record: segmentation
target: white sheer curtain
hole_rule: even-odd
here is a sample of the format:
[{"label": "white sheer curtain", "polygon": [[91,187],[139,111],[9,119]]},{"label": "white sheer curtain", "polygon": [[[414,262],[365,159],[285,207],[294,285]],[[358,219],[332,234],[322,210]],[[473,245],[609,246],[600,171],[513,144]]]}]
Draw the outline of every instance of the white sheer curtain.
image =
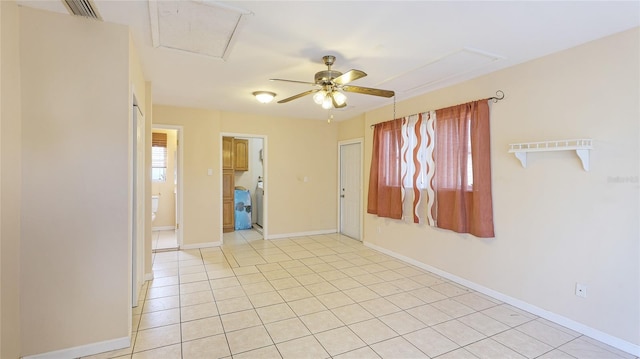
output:
[{"label": "white sheer curtain", "polygon": [[435,137],[434,133],[436,116],[435,111],[430,111],[402,118],[401,177],[402,183],[403,218],[410,222],[435,226],[435,185],[434,180],[435,168],[434,159]]}]

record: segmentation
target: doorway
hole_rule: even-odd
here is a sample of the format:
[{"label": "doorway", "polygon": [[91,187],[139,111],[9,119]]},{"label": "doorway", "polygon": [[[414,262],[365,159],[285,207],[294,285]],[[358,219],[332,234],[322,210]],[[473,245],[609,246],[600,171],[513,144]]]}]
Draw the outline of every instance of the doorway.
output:
[{"label": "doorway", "polygon": [[264,239],[268,238],[267,189],[267,137],[263,135],[232,133],[221,133],[221,165],[220,169],[221,183],[221,234],[222,241],[242,237],[242,233],[254,232],[252,239],[257,235]]},{"label": "doorway", "polygon": [[152,125],[152,132],[152,252],[178,250],[182,244],[183,233],[182,206],[182,162],[183,131],[182,126],[162,125]]},{"label": "doorway", "polygon": [[362,139],[356,139],[358,140],[344,141],[339,142],[339,200],[339,225],[340,233],[354,239],[361,240],[362,226],[362,158]]}]

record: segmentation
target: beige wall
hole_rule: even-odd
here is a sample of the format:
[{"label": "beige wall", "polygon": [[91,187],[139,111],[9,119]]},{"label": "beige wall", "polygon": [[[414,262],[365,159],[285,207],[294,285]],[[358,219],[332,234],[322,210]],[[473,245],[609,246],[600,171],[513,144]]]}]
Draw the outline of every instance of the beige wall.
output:
[{"label": "beige wall", "polygon": [[160,195],[159,200],[158,212],[155,220],[152,224],[153,227],[175,227],[176,222],[175,211],[175,196],[174,191],[175,187],[174,180],[175,158],[177,130],[171,130],[153,129],[152,132],[163,133],[167,133],[167,157],[166,182],[152,182],[152,195]]},{"label": "beige wall", "polygon": [[[145,122],[145,144],[151,144],[152,103],[150,84],[144,78],[141,65],[137,51],[131,35],[129,33],[129,68],[130,90],[129,97],[130,101],[135,97],[138,105],[144,116]],[[145,279],[152,279],[152,268],[151,223],[151,201],[150,197],[151,179],[150,174],[151,170],[151,153],[148,149],[145,154],[145,162],[144,166],[146,175],[144,192],[146,201],[145,200],[144,241],[144,256],[143,271]],[[131,101],[129,107],[134,106]]]},{"label": "beige wall", "polygon": [[183,190],[182,236],[183,246],[190,246],[221,241],[220,234],[220,182],[221,178],[217,175],[208,176],[208,169],[213,169],[216,174],[220,165],[220,160],[217,155],[221,145],[219,136],[215,135],[219,133],[220,113],[215,111],[155,105],[153,109],[154,116],[153,121],[154,125],[166,125],[183,126],[183,142],[180,146],[183,160],[183,178],[181,182]]},{"label": "beige wall", "polygon": [[338,129],[338,140],[341,141],[354,139],[359,138],[363,138],[365,135],[365,114],[345,121],[336,122]]},{"label": "beige wall", "polygon": [[[398,103],[398,117],[491,96],[498,90],[505,91],[506,99],[492,106],[491,139],[494,211],[496,238],[486,239],[365,215],[365,242],[412,259],[636,345],[640,345],[640,286],[638,209],[639,141],[639,30],[629,31],[485,76],[471,81]],[[523,168],[515,157],[507,152],[509,143],[572,138],[594,138],[594,148],[591,152],[591,171],[584,171],[575,153],[567,151],[529,154],[528,168]],[[389,120],[389,107],[367,113],[366,125]],[[367,192],[372,132],[366,129],[365,174]],[[576,281],[588,285],[588,298],[584,299],[574,295]]]},{"label": "beige wall", "polygon": [[[129,181],[129,139],[131,108],[129,69],[129,33],[126,27],[64,15],[49,13],[22,7],[20,11],[20,45],[22,98],[22,175],[21,299],[22,355],[30,355],[128,337],[130,323],[131,265]],[[134,86],[141,92],[146,88],[143,82]]]},{"label": "beige wall", "polygon": [[[333,231],[336,227],[336,196],[327,196],[326,193],[336,193],[336,152],[337,127],[322,121],[306,121],[242,114],[165,106],[154,106],[154,125],[179,125],[184,127],[184,146],[182,146],[184,159],[184,209],[183,244],[189,246],[220,241],[221,225],[221,134],[236,134],[266,136],[265,146],[266,166],[265,173],[268,189],[268,233],[271,237],[306,232]],[[207,170],[212,168],[214,175],[208,177]],[[305,201],[298,200],[305,197]]]},{"label": "beige wall", "polygon": [[337,126],[323,121],[277,118],[247,114],[231,113],[222,113],[221,132],[260,135],[267,136],[265,147],[265,194],[268,216],[267,221],[268,237],[285,236],[289,234],[328,231],[336,231],[337,205],[336,201],[337,181]]},{"label": "beige wall", "polygon": [[20,264],[20,257],[21,157],[21,98],[19,48],[19,17],[18,8],[14,2],[0,1],[0,119],[0,171],[1,175],[0,190],[0,343],[0,358],[16,358],[20,356],[20,284],[19,280]]}]

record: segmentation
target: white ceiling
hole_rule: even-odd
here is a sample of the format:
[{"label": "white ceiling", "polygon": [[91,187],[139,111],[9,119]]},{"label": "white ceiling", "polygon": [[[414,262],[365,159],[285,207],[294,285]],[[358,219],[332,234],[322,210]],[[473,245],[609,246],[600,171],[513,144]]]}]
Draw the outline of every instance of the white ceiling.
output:
[{"label": "white ceiling", "polygon": [[[277,93],[276,101],[313,88],[309,85],[269,81],[270,77],[312,82],[315,72],[327,69],[322,62],[323,55],[337,56],[333,69],[343,72],[353,68],[366,72],[368,76],[355,81],[351,85],[395,90],[397,102],[402,100],[571,47],[640,25],[640,1],[330,1],[221,1],[199,0],[198,3],[244,12],[223,58],[153,46],[148,0],[93,0],[104,22],[130,25],[146,79],[152,82],[154,103],[283,117],[326,120],[329,114],[307,96],[285,104],[260,104],[252,96],[252,91],[265,90]],[[336,121],[347,119],[375,108],[391,104],[394,99],[348,93],[347,108],[332,111]],[[19,0],[18,4],[66,13],[62,0]],[[489,93],[478,96],[493,96]]]}]

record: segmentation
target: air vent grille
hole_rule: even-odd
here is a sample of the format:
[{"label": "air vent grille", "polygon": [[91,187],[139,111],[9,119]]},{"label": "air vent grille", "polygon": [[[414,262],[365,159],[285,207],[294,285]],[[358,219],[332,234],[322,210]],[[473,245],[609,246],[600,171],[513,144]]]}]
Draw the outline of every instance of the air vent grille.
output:
[{"label": "air vent grille", "polygon": [[66,6],[71,14],[90,18],[100,20],[102,20],[92,3],[91,0],[61,0]]}]

